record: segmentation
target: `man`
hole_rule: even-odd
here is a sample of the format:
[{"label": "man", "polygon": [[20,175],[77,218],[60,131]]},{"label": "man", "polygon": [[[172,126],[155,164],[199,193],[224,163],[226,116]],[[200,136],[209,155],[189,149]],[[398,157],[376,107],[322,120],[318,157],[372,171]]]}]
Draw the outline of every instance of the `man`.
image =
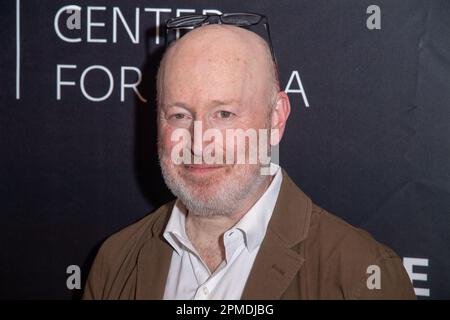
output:
[{"label": "man", "polygon": [[[267,148],[278,143],[283,134],[290,111],[289,98],[279,89],[275,65],[268,44],[254,32],[236,26],[212,24],[194,29],[170,46],[162,60],[158,76],[158,139],[160,163],[166,184],[177,197],[176,201],[164,205],[143,219],[112,236],[102,245],[89,275],[84,294],[84,299],[414,299],[414,291],[400,260],[393,251],[377,242],[365,232],[351,226],[317,206],[302,192],[279,166],[271,163],[272,175],[261,174],[265,165],[260,161],[256,163],[219,162],[205,163],[206,151],[213,141],[231,129],[268,129],[270,138]],[[225,142],[216,141],[210,156],[238,155],[235,148],[230,149]],[[179,162],[177,157],[187,147],[191,161]],[[180,145],[180,137],[187,132],[193,136]],[[204,133],[209,130],[217,130],[211,139],[205,139]],[[250,150],[247,146],[239,151],[249,156]],[[201,130],[194,128],[200,123]]]}]

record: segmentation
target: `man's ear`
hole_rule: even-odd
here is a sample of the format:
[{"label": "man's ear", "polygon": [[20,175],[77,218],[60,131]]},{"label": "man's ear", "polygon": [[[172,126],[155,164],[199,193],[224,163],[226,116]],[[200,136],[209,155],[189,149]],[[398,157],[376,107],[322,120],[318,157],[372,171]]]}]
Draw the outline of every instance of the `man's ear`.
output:
[{"label": "man's ear", "polygon": [[290,112],[291,108],[289,98],[287,94],[283,91],[279,91],[277,95],[276,106],[272,109],[271,130],[271,138],[270,145],[277,145],[280,141],[283,135]]}]

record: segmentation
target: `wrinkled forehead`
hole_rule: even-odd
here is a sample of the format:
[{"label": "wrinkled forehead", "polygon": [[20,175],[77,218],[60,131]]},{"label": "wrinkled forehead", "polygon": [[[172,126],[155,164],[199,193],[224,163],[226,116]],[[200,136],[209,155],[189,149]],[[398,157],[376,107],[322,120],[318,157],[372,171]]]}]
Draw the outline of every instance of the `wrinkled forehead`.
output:
[{"label": "wrinkled forehead", "polygon": [[252,96],[266,90],[265,86],[270,78],[270,64],[267,55],[268,48],[264,45],[264,41],[252,32],[236,27],[212,25],[194,30],[183,37],[169,49],[163,61],[164,65],[163,80],[165,97],[206,94],[214,97],[219,94],[227,96],[226,98],[234,98],[233,95]]}]

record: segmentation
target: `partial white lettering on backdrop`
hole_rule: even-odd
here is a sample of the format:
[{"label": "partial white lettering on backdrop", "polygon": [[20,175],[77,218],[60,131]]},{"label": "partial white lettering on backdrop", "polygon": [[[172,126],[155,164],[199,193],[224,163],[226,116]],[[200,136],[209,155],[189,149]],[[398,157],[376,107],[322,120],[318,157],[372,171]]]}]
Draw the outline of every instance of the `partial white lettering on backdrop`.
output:
[{"label": "partial white lettering on backdrop", "polygon": [[[61,41],[75,46],[86,44],[118,44],[119,40],[118,33],[125,34],[119,41],[125,41],[130,45],[138,45],[144,41],[145,32],[142,32],[141,24],[146,22],[146,27],[149,20],[154,24],[155,33],[152,39],[155,45],[164,45],[164,36],[160,27],[169,17],[195,13],[197,9],[187,8],[143,8],[137,7],[130,11],[124,12],[120,7],[94,6],[83,7],[76,5],[61,6],[56,12],[53,21],[55,34]],[[102,102],[115,97],[124,103],[130,97],[129,92],[143,102],[148,101],[138,89],[142,79],[142,71],[136,66],[126,65],[111,67],[98,63],[85,67],[81,67],[75,63],[66,61],[56,64],[56,100],[62,100],[67,99],[77,94],[92,102]],[[299,94],[305,107],[310,107],[303,83],[298,70],[292,70],[284,90],[289,95]],[[102,81],[103,92],[94,94],[93,90],[88,87],[89,79],[94,76]],[[220,10],[208,8],[198,12],[204,14],[211,13],[222,14]],[[108,25],[107,21],[111,21]]]}]

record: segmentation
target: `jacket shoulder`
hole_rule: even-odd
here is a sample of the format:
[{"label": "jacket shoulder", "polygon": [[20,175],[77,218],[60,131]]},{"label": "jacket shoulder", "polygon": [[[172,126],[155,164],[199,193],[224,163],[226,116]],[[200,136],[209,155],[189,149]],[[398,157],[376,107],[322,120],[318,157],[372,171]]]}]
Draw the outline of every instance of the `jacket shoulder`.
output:
[{"label": "jacket shoulder", "polygon": [[160,237],[175,201],[167,203],[137,222],[117,232],[106,239],[99,249],[89,273],[84,292],[83,299],[117,299],[127,285],[127,279],[135,272],[138,256],[141,249],[150,238],[155,237]]},{"label": "jacket shoulder", "polygon": [[129,253],[132,248],[143,244],[148,239],[154,236],[158,236],[160,231],[163,231],[167,219],[170,214],[170,211],[175,201],[174,200],[163,205],[151,213],[150,213],[140,220],[132,224],[113,234],[106,239],[102,245],[100,250],[103,255],[108,255],[112,252],[116,255],[120,252]]},{"label": "jacket shoulder", "polygon": [[376,256],[381,255],[395,255],[395,253],[388,247],[375,240],[367,231],[353,226],[344,220],[313,203],[312,206],[312,210],[309,237],[320,238],[322,245],[323,245],[322,250],[328,250],[333,251],[341,249],[345,252],[352,252],[359,255],[363,254]]},{"label": "jacket shoulder", "polygon": [[[306,249],[313,258],[314,263],[321,273],[318,278],[325,279],[333,279],[336,289],[341,291],[343,296],[350,299],[399,299],[415,297],[411,283],[399,257],[391,248],[375,240],[367,231],[353,226],[331,213],[314,204],[312,206],[311,220]],[[371,277],[374,273],[380,276]]]}]

